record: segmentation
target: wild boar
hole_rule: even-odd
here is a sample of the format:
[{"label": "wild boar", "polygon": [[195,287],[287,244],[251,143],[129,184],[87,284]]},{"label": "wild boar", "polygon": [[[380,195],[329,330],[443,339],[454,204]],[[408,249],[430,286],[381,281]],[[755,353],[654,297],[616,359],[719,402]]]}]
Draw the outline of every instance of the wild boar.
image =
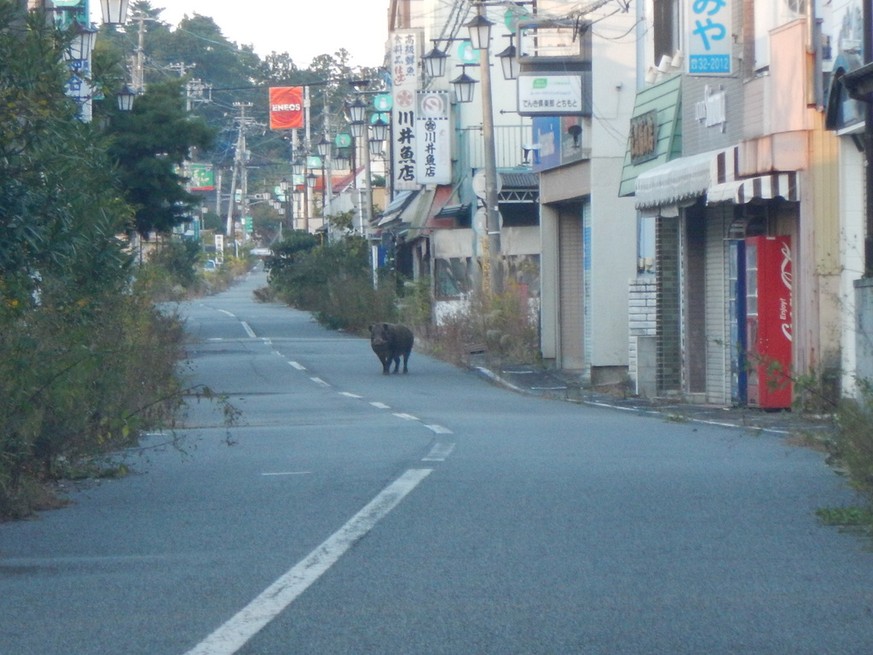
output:
[{"label": "wild boar", "polygon": [[389,323],[376,323],[369,326],[371,343],[371,347],[380,360],[383,366],[383,374],[389,374],[392,360],[394,364],[394,374],[398,373],[401,356],[403,360],[403,374],[408,373],[407,363],[413,346],[414,338],[412,331],[405,325]]}]

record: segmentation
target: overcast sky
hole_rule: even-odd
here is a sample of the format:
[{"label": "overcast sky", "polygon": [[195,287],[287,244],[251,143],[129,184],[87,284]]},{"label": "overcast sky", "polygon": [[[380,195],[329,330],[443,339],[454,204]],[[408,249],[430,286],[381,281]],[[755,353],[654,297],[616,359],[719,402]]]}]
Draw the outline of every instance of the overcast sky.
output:
[{"label": "overcast sky", "polygon": [[[273,51],[288,52],[295,64],[302,68],[307,67],[313,58],[322,54],[332,54],[343,47],[350,53],[352,65],[376,67],[383,63],[387,33],[387,0],[151,0],[154,8],[164,7],[161,19],[175,26],[186,15],[198,14],[211,17],[228,39],[242,45],[251,45],[259,56],[264,57]],[[93,0],[92,5],[100,6]]]}]

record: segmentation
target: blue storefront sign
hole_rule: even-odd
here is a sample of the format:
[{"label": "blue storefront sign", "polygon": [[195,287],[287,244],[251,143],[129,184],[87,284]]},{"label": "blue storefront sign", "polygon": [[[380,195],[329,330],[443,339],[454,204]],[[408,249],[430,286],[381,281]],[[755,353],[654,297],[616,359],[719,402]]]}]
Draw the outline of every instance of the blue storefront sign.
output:
[{"label": "blue storefront sign", "polygon": [[688,40],[689,47],[688,66],[688,73],[692,75],[732,75],[732,54],[731,19],[732,13],[731,0],[691,0],[689,9]]}]

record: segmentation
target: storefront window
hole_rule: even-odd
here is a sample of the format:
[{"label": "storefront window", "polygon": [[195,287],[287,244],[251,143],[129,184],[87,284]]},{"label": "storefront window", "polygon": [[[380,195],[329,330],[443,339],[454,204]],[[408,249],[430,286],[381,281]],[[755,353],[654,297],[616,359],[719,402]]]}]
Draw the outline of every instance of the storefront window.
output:
[{"label": "storefront window", "polygon": [[638,240],[637,249],[638,253],[637,260],[637,271],[638,275],[654,275],[656,259],[655,254],[655,236],[656,218],[653,216],[644,216],[640,215],[638,219]]}]

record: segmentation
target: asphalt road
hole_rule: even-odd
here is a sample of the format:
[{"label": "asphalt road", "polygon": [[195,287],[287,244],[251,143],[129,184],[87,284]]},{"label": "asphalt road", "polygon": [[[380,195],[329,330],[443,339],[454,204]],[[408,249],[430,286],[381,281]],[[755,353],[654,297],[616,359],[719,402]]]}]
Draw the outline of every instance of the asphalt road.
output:
[{"label": "asphalt road", "polygon": [[192,383],[207,384],[241,412],[237,426],[225,426],[220,404],[191,401],[177,447],[158,448],[170,435],[151,435],[144,444],[156,448],[124,454],[135,470],[131,476],[76,490],[70,506],[30,521],[0,525],[0,655],[256,655],[356,653],[731,654],[865,654],[873,652],[873,554],[867,539],[819,525],[814,510],[856,502],[851,492],[814,451],[793,447],[776,435],[646,417],[602,408],[531,397],[502,389],[469,372],[414,352],[408,375],[384,376],[366,340],[321,328],[305,313],[252,300],[251,291],[265,282],[258,273],[230,291],[181,306],[193,338],[187,371]]}]

